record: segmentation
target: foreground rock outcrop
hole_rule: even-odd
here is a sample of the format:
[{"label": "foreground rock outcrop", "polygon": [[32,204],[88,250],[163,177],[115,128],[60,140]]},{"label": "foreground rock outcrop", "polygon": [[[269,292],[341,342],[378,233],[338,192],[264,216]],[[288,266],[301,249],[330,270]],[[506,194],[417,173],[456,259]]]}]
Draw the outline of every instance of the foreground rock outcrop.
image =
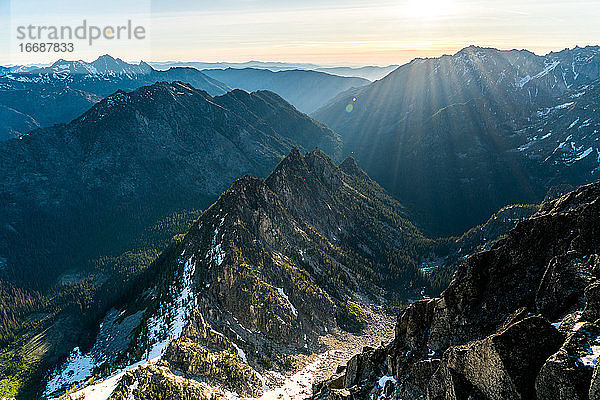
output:
[{"label": "foreground rock outcrop", "polygon": [[[398,318],[394,340],[390,345],[376,349],[367,349],[349,362],[343,378],[346,399],[363,399],[367,398],[449,400],[476,399],[495,400],[524,399],[553,400],[598,399],[600,395],[600,375],[597,364],[600,353],[600,264],[600,182],[582,187],[555,200],[543,204],[537,214],[517,224],[510,233],[487,250],[470,256],[458,268],[451,283],[439,298],[417,302],[407,307]],[[315,386],[314,398],[340,398],[339,390],[325,384]]]}]

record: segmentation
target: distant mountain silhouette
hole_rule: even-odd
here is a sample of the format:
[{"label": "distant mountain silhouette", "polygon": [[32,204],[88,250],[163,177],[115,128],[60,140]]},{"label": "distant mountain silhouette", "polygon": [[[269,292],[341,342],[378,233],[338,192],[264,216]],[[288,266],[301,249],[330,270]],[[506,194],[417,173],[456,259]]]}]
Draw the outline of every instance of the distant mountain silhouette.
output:
[{"label": "distant mountain silhouette", "polygon": [[262,90],[269,90],[277,93],[301,111],[308,113],[314,111],[327,103],[339,94],[349,89],[366,85],[370,83],[367,79],[342,77],[321,72],[301,70],[291,70],[274,72],[264,69],[245,68],[241,69],[228,68],[223,70],[217,69],[203,70],[203,73],[232,87],[249,91]]}]

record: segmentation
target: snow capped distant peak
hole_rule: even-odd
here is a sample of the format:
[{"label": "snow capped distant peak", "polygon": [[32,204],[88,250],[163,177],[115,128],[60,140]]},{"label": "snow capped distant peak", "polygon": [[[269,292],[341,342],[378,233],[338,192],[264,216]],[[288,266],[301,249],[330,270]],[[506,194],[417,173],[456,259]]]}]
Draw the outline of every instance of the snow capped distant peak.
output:
[{"label": "snow capped distant peak", "polygon": [[137,65],[128,63],[119,58],[116,59],[109,55],[104,55],[99,57],[91,63],[86,62],[82,60],[70,61],[59,59],[50,66],[33,70],[29,73],[40,74],[77,75],[86,75],[94,77],[113,76],[126,76],[131,77],[142,74],[147,74],[153,71],[152,67],[146,63],[141,62]]}]

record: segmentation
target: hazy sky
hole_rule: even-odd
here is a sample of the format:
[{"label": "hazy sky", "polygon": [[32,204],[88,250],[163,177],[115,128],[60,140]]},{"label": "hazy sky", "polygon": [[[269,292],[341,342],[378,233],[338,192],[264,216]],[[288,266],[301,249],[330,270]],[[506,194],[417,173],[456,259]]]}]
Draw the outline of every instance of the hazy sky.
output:
[{"label": "hazy sky", "polygon": [[[56,0],[51,3],[46,0],[0,0],[0,11],[5,19],[0,25],[1,63],[18,62],[47,62],[60,57],[90,59],[107,52],[127,60],[245,61],[250,60],[305,62],[325,64],[383,64],[402,63],[415,57],[434,56],[452,52],[471,44],[504,48],[527,48],[541,54],[577,45],[600,44],[600,0],[510,0],[506,1],[474,0],[306,0],[302,1],[268,0],[165,1],[161,0],[110,0],[87,2],[80,0]],[[102,26],[120,23],[129,19],[147,28],[148,36],[144,41],[100,41],[93,46],[77,44],[75,53],[62,55],[21,53],[17,48],[16,26],[26,24],[78,24],[85,18]]]}]

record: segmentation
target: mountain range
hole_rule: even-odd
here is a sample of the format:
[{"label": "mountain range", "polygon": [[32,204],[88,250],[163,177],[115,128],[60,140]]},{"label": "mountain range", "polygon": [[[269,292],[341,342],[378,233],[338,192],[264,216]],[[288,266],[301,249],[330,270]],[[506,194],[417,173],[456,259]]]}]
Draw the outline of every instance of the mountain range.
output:
[{"label": "mountain range", "polygon": [[[159,83],[130,92],[119,91],[105,98],[69,124],[36,130],[16,140],[8,140],[0,149],[0,239],[0,255],[9,261],[1,273],[12,280],[47,285],[70,268],[81,269],[92,256],[120,249],[145,226],[178,210],[204,208],[240,176],[247,174],[265,176],[292,147],[304,149],[319,147],[330,154],[339,156],[339,137],[329,129],[300,113],[278,96],[270,92],[249,93],[237,90],[215,97],[184,83]],[[31,274],[33,270],[44,274],[45,280]],[[71,242],[77,239],[77,250],[73,251]]]},{"label": "mountain range", "polygon": [[[470,46],[453,55],[412,61],[374,82],[313,71],[288,70],[277,72],[252,68],[203,71],[177,67],[162,72],[145,63],[129,64],[106,55],[91,63],[62,61],[27,73],[4,71],[0,79],[0,115],[7,123],[0,132],[0,237],[0,395],[26,400],[39,398],[172,399],[306,398],[340,400],[597,399],[600,316],[598,307],[600,184],[594,182],[600,169],[598,102],[600,79],[600,47],[574,48],[540,57],[526,50],[504,51]],[[301,111],[319,108],[310,117]]]},{"label": "mountain range", "polygon": [[[212,95],[221,95],[232,89],[227,86],[212,79],[193,68],[174,68],[164,71],[158,71],[143,62],[138,65],[128,64],[121,60],[105,55],[92,62],[59,60],[50,66],[23,72],[10,72],[0,77],[0,105],[10,108],[24,115],[38,125],[45,127],[60,123],[68,123],[86,111],[101,99],[119,90],[127,91],[162,81],[183,81],[207,92]],[[29,127],[13,119],[2,119],[3,124],[17,136],[26,133]]]},{"label": "mountain range", "polygon": [[341,76],[366,79],[372,81],[379,80],[398,67],[398,65],[378,66],[362,66],[356,67],[336,66],[332,66],[304,63],[268,62],[252,61],[239,63],[217,62],[212,63],[206,62],[194,62],[172,61],[170,62],[149,62],[153,67],[159,69],[167,69],[173,67],[192,67],[201,70],[224,69],[256,69],[267,70],[275,72],[282,71],[293,70],[316,71]]},{"label": "mountain range", "polygon": [[193,67],[170,67],[164,70],[158,70],[146,63],[131,64],[105,54],[92,62],[58,60],[50,66],[24,69],[6,68],[0,75],[0,106],[7,108],[1,115],[5,132],[0,136],[0,140],[22,135],[37,126],[47,127],[57,123],[68,123],[101,99],[119,90],[129,91],[161,81],[181,81],[214,95],[220,95],[237,88],[249,91],[264,90],[274,91],[303,112],[311,112],[324,105],[333,98],[348,89],[368,84],[369,80],[353,77],[345,77],[310,70],[288,70],[280,72],[273,72],[267,69],[233,69],[200,71]]},{"label": "mountain range", "polygon": [[343,77],[316,71],[300,70],[289,70],[273,72],[269,70],[248,68],[242,69],[227,68],[223,70],[219,69],[203,70],[202,72],[212,78],[223,82],[229,86],[249,91],[262,90],[269,90],[277,93],[297,108],[300,112],[310,113],[323,106],[341,93],[350,89],[367,85],[370,81],[360,78]]},{"label": "mountain range", "polygon": [[[365,170],[406,205],[421,213],[419,221],[426,230],[435,234],[457,234],[485,220],[491,213],[507,204],[518,202],[539,202],[551,186],[563,183],[583,183],[593,177],[598,166],[594,133],[597,129],[593,122],[595,86],[600,75],[600,51],[598,47],[576,48],[540,57],[526,50],[505,51],[471,46],[455,54],[429,59],[417,59],[400,67],[384,78],[367,86],[349,91],[311,115],[340,134],[344,143],[344,154],[353,154]],[[557,115],[570,113],[569,102],[574,109],[581,108],[590,115],[581,120],[569,140],[560,146],[569,134],[562,136],[568,116],[559,120]],[[575,146],[566,163],[554,164],[548,156],[558,147],[555,156],[565,154],[572,138]],[[527,152],[526,148],[538,149],[537,138],[546,148],[544,155]],[[583,175],[571,168],[576,164],[586,170]]]}]

